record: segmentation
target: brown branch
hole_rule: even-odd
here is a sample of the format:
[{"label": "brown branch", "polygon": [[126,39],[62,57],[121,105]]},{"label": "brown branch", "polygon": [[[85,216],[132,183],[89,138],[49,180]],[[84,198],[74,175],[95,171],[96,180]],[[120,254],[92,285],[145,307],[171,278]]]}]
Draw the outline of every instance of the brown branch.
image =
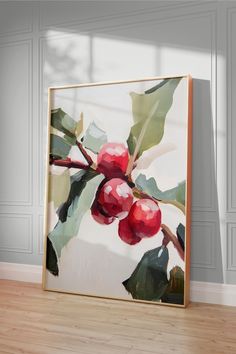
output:
[{"label": "brown branch", "polygon": [[84,148],[80,142],[76,141],[76,144],[86,161],[87,161],[88,165],[83,163],[83,162],[76,160],[71,160],[71,159],[67,157],[66,159],[56,159],[51,156],[50,159],[50,165],[54,165],[64,167],[71,168],[75,168],[87,170],[87,169],[91,168],[95,170],[96,170],[96,164],[95,164],[90,156]]},{"label": "brown branch", "polygon": [[179,242],[177,237],[173,234],[168,226],[164,224],[161,224],[162,232],[164,236],[163,243],[165,245],[166,245],[171,241],[178,252],[180,257],[184,262],[184,252]]},{"label": "brown branch", "polygon": [[83,163],[79,161],[73,161],[69,158],[63,159],[56,159],[50,158],[50,165],[54,165],[63,167],[72,168],[82,169],[86,170],[90,168],[90,165],[86,165]]},{"label": "brown branch", "polygon": [[88,162],[89,165],[92,165],[93,164],[93,160],[92,159],[85,149],[84,148],[80,142],[76,141],[76,144],[79,149],[87,162]]}]

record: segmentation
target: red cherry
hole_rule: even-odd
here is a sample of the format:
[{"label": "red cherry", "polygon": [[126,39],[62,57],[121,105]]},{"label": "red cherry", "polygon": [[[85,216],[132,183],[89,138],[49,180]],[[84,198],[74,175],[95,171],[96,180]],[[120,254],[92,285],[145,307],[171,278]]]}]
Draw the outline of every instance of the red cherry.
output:
[{"label": "red cherry", "polygon": [[111,216],[121,219],[125,218],[128,214],[133,202],[133,195],[132,190],[125,181],[119,178],[113,178],[104,184],[101,189],[98,197],[98,201],[105,213]]},{"label": "red cherry", "polygon": [[101,224],[109,225],[110,224],[115,220],[115,218],[104,213],[104,212],[99,204],[100,203],[94,202],[91,208],[91,215],[93,216],[94,220]]},{"label": "red cherry", "polygon": [[126,148],[124,144],[120,143],[107,143],[102,146],[102,147],[98,155],[97,160],[97,168],[99,172],[104,174],[105,176],[110,178],[115,177],[121,177],[126,171],[128,165],[129,157],[128,149]]},{"label": "red cherry", "polygon": [[128,218],[130,226],[135,234],[139,237],[142,238],[146,237],[150,237],[154,235],[159,231],[161,223],[161,211],[157,203],[150,199],[140,199],[134,203],[130,210]]},{"label": "red cherry", "polygon": [[119,222],[118,231],[119,236],[121,239],[121,240],[130,245],[134,245],[141,241],[141,238],[135,235],[135,234],[132,230],[129,224],[128,217],[127,217]]}]

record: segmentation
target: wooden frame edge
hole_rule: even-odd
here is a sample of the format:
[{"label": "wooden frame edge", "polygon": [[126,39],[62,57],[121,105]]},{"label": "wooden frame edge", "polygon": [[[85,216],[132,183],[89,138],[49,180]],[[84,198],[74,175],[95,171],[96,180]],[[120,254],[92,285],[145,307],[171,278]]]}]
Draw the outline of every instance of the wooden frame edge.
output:
[{"label": "wooden frame edge", "polygon": [[78,296],[91,298],[95,298],[107,300],[111,300],[124,302],[131,303],[139,303],[152,306],[163,306],[179,308],[183,308],[187,307],[183,304],[166,303],[162,302],[157,302],[145,300],[131,299],[124,298],[120,297],[116,297],[88,294],[90,293],[78,293],[80,292],[62,290],[54,288],[49,288],[51,289],[42,289],[45,291],[51,292],[55,292],[65,294]]},{"label": "wooden frame edge", "polygon": [[49,87],[50,90],[54,90],[69,89],[84,87],[98,86],[102,86],[116,84],[121,84],[138,82],[151,81],[157,80],[161,80],[179,78],[187,78],[190,76],[187,74],[183,74],[185,75],[166,76],[157,76],[137,79],[129,80],[108,81],[100,82],[87,83],[83,84],[84,83],[72,85],[57,86],[53,86]]},{"label": "wooden frame edge", "polygon": [[50,140],[50,135],[51,113],[51,88],[48,88],[48,104],[47,125],[47,143],[45,161],[46,165],[45,174],[45,188],[44,197],[44,244],[43,263],[42,282],[42,286],[43,290],[46,290],[46,264],[47,248],[47,244],[48,222],[48,203],[49,181],[49,162]]}]

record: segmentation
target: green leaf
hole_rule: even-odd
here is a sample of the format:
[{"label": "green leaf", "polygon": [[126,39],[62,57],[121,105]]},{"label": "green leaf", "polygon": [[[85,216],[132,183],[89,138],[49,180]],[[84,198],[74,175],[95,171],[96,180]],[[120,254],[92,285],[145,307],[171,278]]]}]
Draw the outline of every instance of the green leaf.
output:
[{"label": "green leaf", "polygon": [[167,272],[167,266],[169,258],[169,254],[168,249],[164,246],[150,250],[146,252],[130,277],[130,278],[124,281],[123,284],[128,292],[131,293],[132,297],[136,299],[152,301],[159,301],[166,289],[168,285]]},{"label": "green leaf", "polygon": [[58,276],[59,272],[58,266],[58,262],[56,254],[52,244],[49,238],[47,236],[47,248],[46,263],[46,267],[53,275]]},{"label": "green leaf", "polygon": [[102,145],[107,142],[107,137],[106,132],[97,126],[95,122],[92,122],[87,129],[83,138],[83,146],[88,149],[95,153],[97,153],[99,152]]},{"label": "green leaf", "polygon": [[172,79],[169,78],[167,79],[165,79],[153,87],[145,91],[145,94],[149,94],[152,93],[163,86],[169,81]]},{"label": "green leaf", "polygon": [[71,184],[69,194],[67,199],[60,207],[57,212],[60,221],[64,223],[67,219],[69,206],[70,207],[71,206],[75,199],[79,197],[83,191],[86,186],[88,181],[89,181],[98,175],[96,171],[95,171],[91,169],[87,170],[81,170],[75,174],[71,176],[70,181]]},{"label": "green leaf", "polygon": [[60,108],[56,109],[51,110],[51,126],[60,131],[61,132],[63,132],[66,136],[65,138],[69,139],[70,138],[75,144],[76,137],[78,137],[81,133],[83,129],[83,115],[81,114],[80,120],[77,122],[66,113]]},{"label": "green leaf", "polygon": [[180,223],[177,228],[177,231],[176,231],[179,242],[184,252],[185,248],[185,226],[181,223]]},{"label": "green leaf", "polygon": [[54,228],[49,234],[48,237],[52,244],[57,258],[58,259],[60,258],[62,249],[69,241],[69,240],[77,235],[80,225],[82,219],[84,215],[90,208],[97,188],[104,176],[95,174],[97,173],[89,169],[86,171],[82,170],[72,176],[70,192],[67,201],[58,209],[59,218],[58,222]]},{"label": "green leaf", "polygon": [[50,137],[50,154],[59,158],[64,159],[67,157],[69,153],[71,148],[71,144],[66,141],[66,140],[59,136],[54,134],[51,134]]},{"label": "green leaf", "polygon": [[163,296],[162,297],[162,301],[167,303],[182,304],[184,303],[184,273],[182,269],[178,266],[175,266],[170,272],[170,277],[169,284]]},{"label": "green leaf", "polygon": [[137,153],[136,158],[140,157],[143,152],[151,148],[151,147],[159,144],[164,134],[164,128],[166,116],[172,105],[174,92],[179,83],[182,78],[175,78],[171,79],[165,80],[153,88],[152,88],[142,95],[131,91],[130,95],[132,100],[132,108],[134,124],[131,129],[127,142],[130,154],[132,155]]},{"label": "green leaf", "polygon": [[180,182],[177,186],[171,189],[165,191],[161,191],[158,187],[154,178],[152,177],[148,179],[146,177],[144,174],[140,174],[135,181],[136,186],[144,192],[155,198],[159,200],[172,201],[176,200],[178,202],[184,206],[185,206],[185,196],[186,182],[184,181]]}]

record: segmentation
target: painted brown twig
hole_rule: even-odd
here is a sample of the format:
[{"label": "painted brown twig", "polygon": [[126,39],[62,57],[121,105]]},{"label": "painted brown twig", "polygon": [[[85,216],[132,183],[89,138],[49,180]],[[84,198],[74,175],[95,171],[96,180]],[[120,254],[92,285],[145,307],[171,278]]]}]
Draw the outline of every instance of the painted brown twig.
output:
[{"label": "painted brown twig", "polygon": [[161,230],[164,236],[163,243],[165,246],[171,241],[178,252],[180,257],[184,262],[184,252],[179,242],[177,237],[175,236],[167,225],[163,224],[161,224]]}]

